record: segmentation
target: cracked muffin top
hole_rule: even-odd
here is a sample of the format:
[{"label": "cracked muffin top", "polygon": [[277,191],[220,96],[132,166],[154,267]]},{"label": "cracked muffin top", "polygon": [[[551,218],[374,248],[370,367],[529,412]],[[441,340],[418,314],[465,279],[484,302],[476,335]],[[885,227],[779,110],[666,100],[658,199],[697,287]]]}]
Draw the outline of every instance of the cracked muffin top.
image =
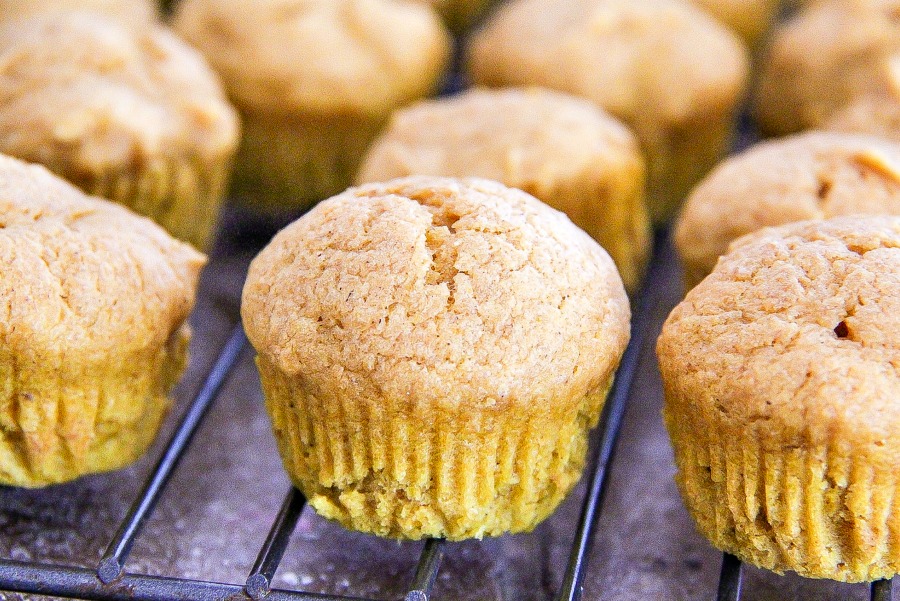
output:
[{"label": "cracked muffin top", "polygon": [[791,222],[855,214],[900,214],[900,146],[879,138],[862,135],[825,132],[811,132],[760,144],[723,162],[692,192],[682,211],[675,229],[675,242],[684,263],[687,285],[694,285],[710,272],[733,240],[767,226],[775,226]]},{"label": "cracked muffin top", "polygon": [[662,330],[657,349],[667,395],[693,404],[698,414],[718,415],[729,428],[753,429],[762,444],[824,445],[840,437],[853,443],[870,444],[882,450],[872,460],[895,458],[900,450],[900,337],[900,216],[854,216],[796,223],[762,230],[738,240],[708,276],[671,313]]},{"label": "cracked muffin top", "polygon": [[463,402],[478,398],[513,404],[582,396],[608,379],[628,341],[630,309],[620,278],[608,254],[566,217],[525,193],[488,180],[412,177],[355,187],[322,203],[277,235],[251,265],[243,294],[242,313],[248,337],[260,354],[288,375],[302,374],[312,388],[341,386],[342,379],[363,379],[393,398],[415,397],[430,402]]},{"label": "cracked muffin top", "polygon": [[440,73],[450,54],[450,38],[434,10],[429,5],[399,0],[210,0],[186,0],[180,3],[174,22],[176,30],[204,53],[224,81],[234,102],[243,110],[278,115],[306,112],[310,114],[384,114],[397,105],[429,93],[435,84],[433,77],[422,75]]},{"label": "cracked muffin top", "polygon": [[186,244],[176,241],[155,223],[111,202],[88,196],[43,168],[0,155],[0,278],[0,352],[10,352],[20,360],[40,361],[48,356],[65,357],[70,370],[79,360],[91,365],[114,352],[121,357],[130,350],[161,346],[185,320],[193,305],[197,279],[206,258]]}]

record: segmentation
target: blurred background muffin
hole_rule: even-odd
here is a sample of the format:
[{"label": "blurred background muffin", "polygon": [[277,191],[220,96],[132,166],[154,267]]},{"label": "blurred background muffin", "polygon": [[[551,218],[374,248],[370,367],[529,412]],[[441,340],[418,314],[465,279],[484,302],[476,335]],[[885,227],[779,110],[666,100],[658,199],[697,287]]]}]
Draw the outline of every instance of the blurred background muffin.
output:
[{"label": "blurred background muffin", "polygon": [[488,178],[528,192],[558,210],[565,212],[575,223],[594,237],[613,258],[629,291],[636,291],[651,247],[650,228],[644,199],[645,167],[637,142],[627,128],[588,101],[543,89],[470,90],[454,97],[421,102],[394,114],[385,132],[374,142],[357,177],[357,183],[383,181],[408,175],[473,176]]},{"label": "blurred background muffin", "polygon": [[237,201],[263,212],[295,212],[345,189],[351,183],[363,154],[394,108],[434,92],[440,84],[450,56],[450,38],[436,13],[426,4],[401,0],[186,0],[177,6],[174,27],[189,41],[199,47],[222,76],[229,94],[243,115],[243,137],[237,159],[232,190]]},{"label": "blurred background muffin", "polygon": [[695,4],[699,5],[716,18],[728,26],[739,35],[751,47],[756,46],[773,23],[781,7],[781,0],[692,0]]},{"label": "blurred background muffin", "polygon": [[726,160],[696,187],[686,203],[675,227],[674,240],[684,265],[686,285],[691,288],[712,271],[718,258],[725,253],[733,240],[762,228],[797,221],[856,214],[900,214],[900,145],[872,136],[815,131],[762,143]]},{"label": "blurred background muffin", "polygon": [[900,39],[900,0],[822,0],[804,7],[793,17],[775,30],[764,64],[754,103],[755,116],[763,134],[776,136],[823,126],[837,113],[862,97],[883,96],[895,102],[900,98]]},{"label": "blurred background muffin", "polygon": [[236,112],[227,102],[218,80],[200,55],[163,26],[151,23],[141,28],[131,28],[95,12],[55,12],[0,24],[0,62],[4,66],[0,84],[0,152],[44,165],[91,194],[114,200],[156,220],[175,236],[203,250],[208,247],[224,192],[239,130]]},{"label": "blurred background muffin", "polygon": [[0,155],[0,306],[6,307],[0,325],[0,484],[33,487],[67,481],[85,474],[121,468],[138,458],[152,442],[170,405],[167,395],[185,368],[189,329],[185,322],[194,303],[198,277],[205,258],[191,247],[170,237],[162,228],[116,204],[88,196],[43,168]]},{"label": "blurred background muffin", "polygon": [[692,185],[701,178],[729,148],[736,112],[748,78],[748,54],[738,37],[699,8],[679,0],[513,0],[495,10],[484,29],[474,35],[468,54],[468,67],[475,83],[489,86],[540,85],[587,98],[627,124],[637,134],[648,161],[648,204],[653,223],[662,223],[672,216]]},{"label": "blurred background muffin", "polygon": [[131,25],[143,26],[155,22],[159,17],[158,6],[156,0],[0,0],[0,21],[15,20],[36,14],[75,10],[96,11]]}]

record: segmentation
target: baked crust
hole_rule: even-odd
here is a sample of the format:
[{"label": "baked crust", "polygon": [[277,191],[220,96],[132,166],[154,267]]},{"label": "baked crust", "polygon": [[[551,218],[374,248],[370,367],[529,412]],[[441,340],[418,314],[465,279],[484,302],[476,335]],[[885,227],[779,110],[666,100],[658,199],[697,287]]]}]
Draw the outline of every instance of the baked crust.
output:
[{"label": "baked crust", "polygon": [[670,218],[689,190],[727,150],[735,114],[746,85],[749,71],[747,51],[736,36],[701,9],[679,0],[658,0],[650,3],[627,0],[516,0],[499,7],[472,40],[468,54],[468,69],[475,83],[488,86],[539,85],[587,98],[624,122],[637,134],[648,162],[648,206],[655,224]]},{"label": "baked crust", "polygon": [[369,149],[356,181],[373,182],[414,175],[463,177],[472,176],[496,180],[529,193],[558,210],[565,212],[576,224],[594,237],[614,259],[627,289],[636,291],[649,256],[651,237],[644,196],[645,165],[635,138],[621,123],[587,101],[541,88],[495,90],[477,89],[444,99],[421,102],[393,114],[390,124]]},{"label": "baked crust", "polygon": [[674,239],[685,269],[686,285],[691,288],[712,271],[719,257],[727,252],[730,242],[766,226],[774,226],[798,221],[856,214],[900,214],[900,146],[874,136],[824,132],[810,132],[758,144],[746,151],[727,159],[699,184],[688,198],[676,225]]}]

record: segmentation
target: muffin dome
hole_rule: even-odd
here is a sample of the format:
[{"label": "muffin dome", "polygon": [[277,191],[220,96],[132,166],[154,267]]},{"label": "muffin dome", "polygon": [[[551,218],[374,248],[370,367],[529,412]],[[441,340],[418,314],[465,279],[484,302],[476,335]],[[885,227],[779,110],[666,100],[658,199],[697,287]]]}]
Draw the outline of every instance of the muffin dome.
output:
[{"label": "muffin dome", "polygon": [[344,190],[351,182],[365,149],[394,108],[436,91],[450,55],[450,38],[436,13],[427,4],[394,0],[185,0],[179,5],[173,26],[190,42],[202,51],[223,79],[229,94],[244,116],[245,132],[236,166],[235,191],[240,201],[271,212],[299,209]]},{"label": "muffin dome", "polygon": [[691,193],[675,228],[675,244],[684,263],[687,284],[692,287],[710,272],[733,240],[762,228],[798,221],[856,214],[900,214],[900,146],[873,136],[823,132],[811,132],[762,143],[723,162]]},{"label": "muffin dome", "polygon": [[763,70],[755,100],[755,116],[765,134],[777,136],[822,126],[836,113],[860,97],[875,94],[897,98],[900,87],[900,22],[896,19],[900,9],[900,0],[823,0],[806,6],[794,17],[776,30],[763,65]]},{"label": "muffin dome", "polygon": [[469,69],[475,82],[486,86],[538,85],[585,97],[623,121],[637,134],[648,161],[648,187],[649,209],[654,222],[662,222],[671,217],[685,195],[727,149],[734,116],[748,77],[748,54],[736,36],[702,10],[682,0],[514,0],[498,8],[481,31],[474,36],[469,51]]},{"label": "muffin dome", "polygon": [[588,101],[551,91],[535,89],[472,90],[444,99],[422,102],[394,114],[388,126],[369,151],[357,177],[358,182],[383,181],[403,176],[424,175],[489,178],[525,191],[561,211],[590,234],[612,255],[628,289],[636,290],[652,245],[644,197],[644,163],[635,138],[624,126]]},{"label": "muffin dome", "polygon": [[0,26],[0,59],[5,67],[0,82],[0,152],[41,164],[90,193],[120,202],[154,219],[177,237],[206,248],[224,191],[229,164],[237,144],[238,124],[235,112],[226,101],[217,80],[200,55],[158,24],[134,30],[96,13],[65,12],[37,16]]},{"label": "muffin dome", "polygon": [[900,217],[847,217],[768,228],[737,241],[710,276],[692,290],[666,321],[657,348],[665,393],[664,418],[673,442],[680,491],[699,529],[716,546],[752,564],[775,571],[792,570],[803,576],[855,582],[891,577],[900,569],[897,523],[900,517],[895,491],[900,470],[900,345]]},{"label": "muffin dome", "polygon": [[136,459],[150,444],[169,405],[165,395],[183,370],[189,331],[184,323],[191,309],[203,256],[167,235],[161,228],[117,205],[84,194],[45,170],[0,155],[0,292],[0,306],[6,307],[0,330],[0,483],[34,487],[69,480],[84,474],[118,468]]},{"label": "muffin dome", "polygon": [[594,425],[629,335],[629,304],[609,255],[564,216],[526,194],[487,180],[418,177],[362,186],[328,200],[280,233],[251,265],[243,296],[242,313],[248,336],[256,349],[267,403],[287,471],[319,513],[358,530],[400,538],[439,536],[456,539],[528,530],[549,514],[576,482],[583,466],[588,428]]}]

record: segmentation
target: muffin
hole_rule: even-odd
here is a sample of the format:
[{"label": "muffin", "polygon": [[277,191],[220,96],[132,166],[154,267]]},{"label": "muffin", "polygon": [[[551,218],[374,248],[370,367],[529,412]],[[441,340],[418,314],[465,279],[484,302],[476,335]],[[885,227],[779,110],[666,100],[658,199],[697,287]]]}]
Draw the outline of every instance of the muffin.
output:
[{"label": "muffin", "polygon": [[678,487],[699,531],[717,547],[751,564],[779,572],[791,570],[802,576],[856,582],[892,577],[900,568],[900,511],[895,490],[900,470],[900,228],[899,217],[869,216],[796,223],[760,231],[736,242],[709,277],[691,291],[665,322],[657,347],[665,394],[664,418],[674,447]]},{"label": "muffin", "polygon": [[612,255],[627,289],[636,290],[648,258],[651,241],[644,196],[644,163],[634,137],[625,127],[589,102],[551,91],[535,89],[472,90],[450,98],[422,102],[394,114],[389,125],[369,150],[357,178],[357,182],[378,182],[409,175],[474,176],[496,180],[529,193],[565,214],[590,234]]},{"label": "muffin", "polygon": [[243,294],[242,314],[249,339],[255,348],[268,410],[287,473],[319,513],[352,529],[397,538],[442,537],[453,540],[529,530],[550,514],[577,481],[583,468],[589,429],[595,425],[629,335],[629,304],[613,262],[601,247],[563,215],[525,193],[488,180],[415,177],[353,188],[324,202],[276,236],[251,265]]},{"label": "muffin", "polygon": [[767,31],[777,15],[780,7],[780,0],[692,0],[697,4],[740,35],[748,45],[755,46]]},{"label": "muffin", "polygon": [[648,161],[648,194],[650,214],[654,223],[661,223],[671,217],[694,183],[699,180],[728,148],[736,110],[748,77],[748,55],[738,38],[702,10],[679,0],[515,0],[499,8],[472,41],[467,64],[475,83],[489,86],[540,85],[587,98],[626,123],[637,134]]},{"label": "muffin", "polygon": [[85,474],[117,469],[137,459],[151,443],[170,404],[166,396],[185,366],[189,329],[185,321],[193,305],[198,275],[205,258],[187,245],[173,239],[157,225],[113,203],[88,196],[42,168],[0,154],[0,306],[5,307],[0,326],[0,484],[33,487],[68,481]]},{"label": "muffin", "polygon": [[0,81],[0,152],[41,164],[91,194],[111,199],[155,220],[175,236],[201,249],[208,248],[238,137],[237,114],[226,101],[217,79],[200,55],[159,24],[133,30],[115,20],[90,12],[59,12],[6,23],[0,26],[0,61],[5,66]]},{"label": "muffin", "polygon": [[34,14],[77,10],[96,11],[121,20],[126,23],[143,26],[156,20],[159,14],[156,2],[152,0],[0,0],[0,21],[17,20]]},{"label": "muffin", "polygon": [[262,213],[293,213],[349,187],[367,147],[395,108],[436,91],[450,56],[450,38],[434,11],[426,4],[394,0],[184,0],[176,10],[175,29],[202,51],[221,75],[231,96],[243,115],[244,135],[237,159],[233,192],[239,202]]},{"label": "muffin", "polygon": [[674,240],[685,269],[685,279],[688,287],[694,286],[710,272],[733,240],[762,228],[797,221],[863,213],[900,215],[900,146],[873,136],[823,132],[809,132],[778,140],[761,143],[723,162],[692,192],[676,224]]},{"label": "muffin", "polygon": [[463,34],[486,10],[492,2],[492,0],[423,0],[429,4],[439,13],[450,30],[457,34]]},{"label": "muffin", "polygon": [[900,47],[900,0],[822,0],[804,8],[792,19],[776,30],[764,65],[755,102],[756,117],[763,132],[769,135],[778,136],[824,125],[834,114],[862,96],[883,94],[896,98],[900,85],[898,66]]}]

